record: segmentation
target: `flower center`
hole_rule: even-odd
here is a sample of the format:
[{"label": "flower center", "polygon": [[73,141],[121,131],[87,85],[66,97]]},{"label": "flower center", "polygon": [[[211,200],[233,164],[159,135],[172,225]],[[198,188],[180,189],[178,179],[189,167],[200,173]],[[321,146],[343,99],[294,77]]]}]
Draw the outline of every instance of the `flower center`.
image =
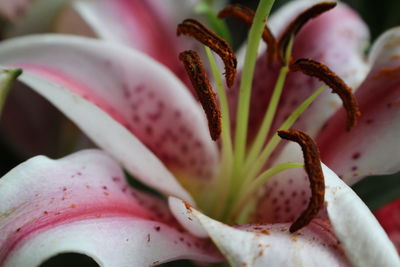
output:
[{"label": "flower center", "polygon": [[[350,88],[324,64],[312,60],[300,59],[292,64],[291,53],[295,35],[307,21],[335,7],[336,2],[325,2],[314,5],[299,15],[286,29],[278,42],[264,23],[271,8],[273,1],[261,0],[256,12],[240,5],[231,5],[219,12],[219,17],[233,16],[251,26],[248,38],[247,49],[240,83],[235,135],[232,139],[228,104],[225,88],[211,50],[215,52],[224,62],[227,87],[232,87],[236,72],[236,58],[229,44],[202,24],[192,19],[187,19],[178,25],[177,33],[191,36],[205,45],[205,49],[214,78],[218,94],[219,106],[200,59],[195,51],[183,51],[179,57],[183,63],[208,119],[210,134],[213,140],[221,139],[221,165],[213,184],[214,200],[213,205],[204,205],[198,200],[199,207],[211,216],[228,223],[246,223],[257,202],[257,193],[272,176],[285,170],[304,166],[309,177],[312,195],[307,208],[291,227],[291,232],[296,231],[306,225],[318,212],[324,202],[324,182],[318,149],[312,138],[300,131],[289,130],[299,117],[324,89],[329,86],[342,100],[348,116],[347,130],[353,126],[360,114],[355,100]],[[280,71],[269,104],[258,132],[253,142],[247,147],[247,132],[250,107],[251,90],[259,42],[262,38],[267,44],[268,65],[278,67]],[[278,135],[274,135],[268,140],[273,120],[275,116],[287,75],[289,71],[298,71],[321,80],[327,85],[322,86],[292,112],[278,129]],[[304,164],[288,162],[279,164],[265,169],[266,164],[281,140],[281,138],[299,143],[303,151]]]}]

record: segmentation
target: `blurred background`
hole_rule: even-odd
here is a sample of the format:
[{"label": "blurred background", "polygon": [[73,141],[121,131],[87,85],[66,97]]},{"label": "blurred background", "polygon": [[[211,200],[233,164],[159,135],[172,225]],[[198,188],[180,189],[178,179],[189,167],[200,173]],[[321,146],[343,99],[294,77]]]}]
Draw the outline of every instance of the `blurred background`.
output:
[{"label": "blurred background", "polygon": [[[90,142],[86,138],[82,137],[76,128],[49,104],[35,105],[37,96],[29,90],[20,90],[24,96],[14,97],[6,104],[4,112],[0,119],[0,177],[15,166],[33,155],[44,154],[54,158],[64,155],[80,147],[90,146]],[[400,0],[373,1],[369,0],[342,0],[359,12],[370,28],[372,41],[385,30],[400,24]],[[372,210],[376,209],[400,197],[400,173],[388,176],[370,177],[356,184],[353,188]],[[42,266],[69,266],[73,262],[75,266],[97,266],[91,259],[77,255],[63,255],[52,259]],[[10,132],[5,126],[25,120],[22,118],[11,117],[12,109],[22,107],[27,114],[32,115],[33,120],[20,124]],[[237,47],[245,37],[247,30],[242,24],[230,22],[229,26],[240,32],[232,38]],[[255,8],[258,1],[252,0],[232,1],[232,3],[240,3]],[[44,120],[39,116],[35,117],[35,113],[39,108],[41,112],[51,114],[50,120]],[[184,261],[177,263],[171,263],[162,266],[192,266],[189,262]],[[289,1],[290,0],[276,0],[274,10]],[[17,143],[12,141],[17,139],[28,141]],[[34,135],[27,129],[36,128]],[[74,140],[73,145],[69,140]]]}]

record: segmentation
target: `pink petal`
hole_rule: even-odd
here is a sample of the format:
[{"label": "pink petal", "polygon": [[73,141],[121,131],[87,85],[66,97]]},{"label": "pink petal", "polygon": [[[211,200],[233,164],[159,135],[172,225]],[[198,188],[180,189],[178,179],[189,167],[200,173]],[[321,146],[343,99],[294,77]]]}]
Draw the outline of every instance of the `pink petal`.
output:
[{"label": "pink petal", "polygon": [[400,122],[400,63],[399,52],[400,30],[396,28],[382,35],[372,48],[371,57],[372,69],[368,76],[355,95],[358,101],[362,115],[355,128],[348,132],[341,130],[344,123],[345,117],[342,110],[338,111],[328,122],[327,127],[322,130],[317,140],[320,146],[323,161],[347,182],[351,184],[368,175],[394,173],[400,170],[400,146],[399,142]]},{"label": "pink petal", "polygon": [[380,208],[376,211],[374,213],[377,219],[384,229],[396,247],[397,251],[400,253],[400,199],[397,199]]},{"label": "pink petal", "polygon": [[59,160],[51,160],[42,156],[36,157],[15,168],[0,180],[0,215],[0,238],[1,242],[0,253],[0,262],[2,266],[36,266],[51,256],[65,252],[78,252],[93,257],[101,266],[152,266],[162,262],[183,258],[211,261],[218,259],[205,241],[195,239],[186,233],[181,233],[167,207],[162,201],[144,194],[129,187],[121,169],[109,156],[98,150],[86,150]]},{"label": "pink petal", "polygon": [[[294,43],[293,54],[293,59],[304,58],[309,58],[323,62],[344,79],[349,84],[356,87],[363,79],[367,71],[367,66],[362,58],[362,46],[368,39],[369,34],[365,24],[357,14],[345,4],[339,4],[336,8],[307,23],[297,36]],[[279,70],[277,66],[268,67],[265,54],[258,59],[252,90],[252,98],[249,131],[250,129],[250,138],[255,134],[262,120],[272,94]],[[284,87],[283,92],[272,128],[274,132],[293,110],[316,90],[321,84],[318,80],[310,78],[300,73],[289,73]],[[294,128],[303,130],[314,136],[329,116],[340,107],[340,102],[337,97],[326,90],[299,119]],[[291,20],[304,9],[312,5],[314,1],[293,1],[276,12],[268,22],[273,30],[278,35]],[[231,107],[236,106],[237,96],[237,88],[231,91],[230,97]]]},{"label": "pink petal", "polygon": [[307,176],[304,172],[300,171],[297,172],[289,170],[288,174],[284,173],[273,178],[266,184],[265,191],[260,199],[256,212],[255,212],[253,220],[259,223],[263,222],[266,223],[293,222],[300,216],[301,212],[306,208],[310,197],[310,191],[308,185],[309,184]]},{"label": "pink petal", "polygon": [[79,34],[90,34],[87,30],[81,32],[81,27],[77,27],[77,20],[85,28],[89,27],[98,37],[115,42],[127,45],[145,53],[165,65],[170,69],[179,77],[185,80],[186,76],[183,66],[178,59],[178,54],[183,50],[182,39],[176,36],[176,26],[178,22],[176,15],[179,13],[179,18],[186,18],[190,13],[194,7],[193,1],[183,1],[178,4],[177,1],[155,1],[127,0],[110,0],[90,1],[85,0],[72,3],[75,13],[70,10],[59,19],[57,28],[59,32]]},{"label": "pink petal", "polygon": [[[338,242],[327,226],[326,222],[319,220],[312,223],[307,227],[294,234],[289,233],[289,224],[259,225],[248,225],[233,227],[223,224],[208,217],[193,208],[188,207],[187,212],[205,229],[232,266],[296,266],[300,265],[305,266],[350,266],[345,257]],[[181,202],[182,208],[185,208]]]},{"label": "pink petal", "polygon": [[[323,165],[323,169],[326,189],[325,196],[325,208],[321,210],[319,217],[323,219],[328,218],[332,226],[332,231],[340,242],[350,262],[355,266],[398,266],[400,262],[393,245],[369,209],[355,193],[340,179],[330,169]],[[257,208],[258,217],[256,222],[265,223],[293,222],[306,207],[310,195],[308,179],[304,175],[304,171],[299,169],[281,173],[275,177],[267,184],[265,197],[261,199]],[[294,154],[302,155],[298,146],[293,150]],[[289,213],[286,209],[290,209]]]},{"label": "pink petal", "polygon": [[[303,168],[288,169],[276,175],[268,180],[263,190],[262,195],[258,202],[258,205],[252,221],[260,223],[272,223],[293,222],[307,206],[310,197],[309,180],[307,175]],[[274,163],[275,164],[286,162],[303,162],[303,159],[301,150],[297,144],[289,141],[285,146],[281,154]]]},{"label": "pink petal", "polygon": [[[132,133],[149,148],[175,173],[190,180],[200,178],[207,183],[218,165],[218,149],[210,138],[205,117],[202,110],[184,86],[166,69],[152,60],[133,50],[113,44],[84,38],[52,35],[14,39],[0,45],[0,61],[8,65],[23,66],[23,69],[71,91],[72,95],[59,87],[46,89],[36,88],[43,95],[54,94],[53,104],[57,106],[85,131],[97,144],[109,151],[124,164],[126,168],[134,173],[138,168],[157,172],[161,167],[144,168],[139,165],[148,165],[148,161],[158,161],[153,155],[147,156],[146,148],[126,132],[124,136],[125,140],[120,137],[121,133],[111,133],[111,129],[104,126],[103,116],[85,116],[90,105],[75,95],[75,93],[95,104]],[[71,109],[60,96],[55,95],[62,94],[74,102],[85,103],[81,114]],[[153,177],[138,178],[156,188],[160,188],[158,174]],[[127,142],[136,142],[142,152],[138,153],[132,151]],[[110,118],[106,118],[113,128],[117,127],[119,131],[125,131]],[[96,109],[97,113],[104,113]],[[40,81],[35,78],[35,83]]]},{"label": "pink petal", "polygon": [[[336,8],[311,21],[304,27],[296,38],[293,50],[293,59],[309,58],[323,62],[337,74],[349,85],[355,88],[360,84],[366,75],[368,70],[368,66],[363,57],[363,49],[367,44],[369,37],[369,32],[366,25],[355,11],[344,4],[339,4]],[[321,84],[318,80],[310,78],[300,73],[294,73],[288,77],[280,105],[280,109],[275,120],[275,126],[278,127],[294,109],[298,105],[314,92]],[[341,106],[341,102],[337,96],[326,90],[310,107],[301,117],[298,123],[293,127],[297,129],[302,129],[311,135],[315,135],[329,117]]]}]

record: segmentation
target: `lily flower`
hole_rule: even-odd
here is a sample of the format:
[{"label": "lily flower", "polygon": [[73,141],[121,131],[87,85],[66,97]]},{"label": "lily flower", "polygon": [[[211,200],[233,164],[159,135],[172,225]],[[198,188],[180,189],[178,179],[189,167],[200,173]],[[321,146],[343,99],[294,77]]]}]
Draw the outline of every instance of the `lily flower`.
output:
[{"label": "lily flower", "polygon": [[[0,179],[0,263],[5,266],[36,266],[52,256],[66,252],[77,252],[90,256],[101,266],[152,266],[178,259],[190,259],[208,262],[228,261],[232,266],[352,266],[400,266],[399,258],[393,245],[371,212],[345,182],[352,182],[366,175],[397,171],[396,131],[389,127],[399,127],[398,48],[400,37],[398,28],[387,32],[373,46],[368,63],[362,61],[357,49],[366,36],[365,26],[357,15],[343,4],[311,21],[301,29],[299,21],[309,20],[320,7],[333,7],[334,3],[324,3],[310,8],[310,1],[297,1],[284,7],[268,20],[276,36],[289,31],[288,41],[270,42],[266,54],[262,54],[255,65],[258,45],[271,2],[262,0],[253,19],[247,9],[240,8],[240,15],[253,20],[241,79],[234,82],[235,61],[230,49],[224,41],[194,20],[186,20],[178,26],[178,33],[193,36],[221,55],[225,64],[230,108],[211,52],[207,49],[218,92],[219,107],[201,63],[193,50],[179,54],[200,100],[201,106],[181,81],[171,71],[139,51],[113,43],[86,38],[60,35],[41,35],[11,39],[0,44],[0,63],[7,68],[21,68],[24,72],[17,78],[58,108],[103,150],[85,150],[58,160],[38,156],[16,167]],[[167,202],[129,187],[124,178],[122,167],[138,180],[169,197]],[[315,77],[325,82],[340,96],[346,108],[325,104],[333,101]],[[274,130],[279,128],[279,136],[300,144],[302,153],[294,142],[281,147]],[[247,82],[256,97],[250,102],[249,95],[242,95]],[[347,83],[358,87],[355,99],[346,83],[331,70],[342,76]],[[228,112],[234,109],[237,100],[238,119],[230,121]],[[321,149],[322,165],[317,146],[310,136],[316,136]],[[282,100],[289,101],[289,105],[278,104],[283,89]],[[311,134],[289,129],[296,122],[295,127]],[[276,52],[271,56],[271,47],[278,43]],[[359,107],[363,115],[356,124]],[[389,151],[374,158],[376,151]],[[344,131],[346,117],[350,131]],[[232,139],[230,123],[236,130]],[[218,139],[220,133],[221,143],[216,143],[211,138]],[[210,238],[218,248],[211,246]]]}]

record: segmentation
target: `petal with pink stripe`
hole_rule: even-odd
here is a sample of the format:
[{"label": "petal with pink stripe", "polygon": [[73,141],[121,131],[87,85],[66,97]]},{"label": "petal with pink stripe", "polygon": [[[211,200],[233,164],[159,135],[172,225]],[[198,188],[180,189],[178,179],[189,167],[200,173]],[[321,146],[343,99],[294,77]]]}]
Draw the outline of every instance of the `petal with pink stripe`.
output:
[{"label": "petal with pink stripe", "polygon": [[[350,187],[345,184],[336,174],[324,165],[322,165],[325,179],[325,206],[321,211],[317,219],[314,219],[310,225],[321,220],[325,221],[329,219],[327,226],[330,232],[339,240],[341,247],[352,266],[400,266],[400,260],[397,253],[392,243],[376,219],[368,208]],[[256,222],[263,223],[278,224],[284,222],[292,223],[306,207],[310,195],[307,177],[304,177],[304,172],[297,170],[290,173],[282,173],[269,182],[265,188],[269,193],[274,195],[269,198],[261,199],[257,208],[258,217]],[[293,192],[303,192],[302,197],[303,203]],[[298,148],[298,155],[301,155],[300,149]],[[291,209],[285,213],[284,209]],[[279,219],[276,215],[280,215]]]},{"label": "petal with pink stripe", "polygon": [[76,25],[77,20],[85,28],[90,28],[93,33],[100,38],[127,45],[147,54],[166,66],[182,79],[186,80],[186,74],[182,65],[178,59],[179,52],[183,50],[182,41],[176,36],[177,14],[181,17],[189,16],[189,12],[194,10],[194,1],[185,1],[178,4],[174,1],[152,1],[130,0],[107,0],[93,1],[83,0],[70,3],[73,7],[65,11],[60,17],[57,23],[57,31],[85,35],[90,34],[90,31],[81,32],[81,27]]},{"label": "petal with pink stripe", "polygon": [[59,160],[52,160],[42,156],[35,157],[12,170],[0,180],[0,244],[0,261],[2,266],[37,266],[49,257],[65,252],[76,252],[86,254],[103,266],[152,266],[164,262],[181,258],[198,259],[205,261],[214,261],[219,259],[217,254],[207,242],[193,237],[182,232],[168,210],[168,206],[161,200],[138,191],[129,187],[120,167],[106,153],[96,150],[85,150]]},{"label": "petal with pink stripe", "polygon": [[[165,68],[139,52],[111,43],[86,38],[54,35],[41,35],[10,40],[0,45],[0,63],[12,66],[21,66],[25,72],[34,73],[36,77],[50,81],[53,85],[44,90],[40,81],[35,78],[41,88],[35,88],[42,95],[53,94],[54,98],[52,102],[66,114],[74,113],[74,117],[68,116],[98,144],[107,150],[114,150],[113,155],[127,166],[132,159],[140,156],[133,156],[132,148],[119,137],[111,134],[110,128],[105,128],[100,115],[89,117],[83,114],[79,114],[63,104],[62,95],[56,96],[58,91],[64,95],[69,93],[59,87],[60,86],[72,92],[71,97],[76,94],[94,104],[110,115],[115,121],[110,123],[123,125],[154,153],[174,173],[189,180],[209,181],[218,166],[218,150],[209,135],[206,119],[201,108],[182,83]],[[114,147],[120,147],[119,153],[115,152]],[[85,116],[89,121],[81,121]],[[158,184],[150,184],[158,188]],[[83,109],[81,113],[88,113]],[[74,102],[83,102],[81,99]]]},{"label": "petal with pink stripe", "polygon": [[371,51],[370,61],[373,66],[367,78],[355,94],[359,104],[362,115],[357,124],[349,133],[340,130],[345,123],[345,118],[343,110],[339,110],[327,123],[327,127],[322,130],[317,139],[320,146],[322,159],[325,163],[343,178],[346,183],[352,184],[364,177],[370,175],[395,173],[400,170],[400,84],[400,31],[397,27],[383,34],[374,45]]}]

